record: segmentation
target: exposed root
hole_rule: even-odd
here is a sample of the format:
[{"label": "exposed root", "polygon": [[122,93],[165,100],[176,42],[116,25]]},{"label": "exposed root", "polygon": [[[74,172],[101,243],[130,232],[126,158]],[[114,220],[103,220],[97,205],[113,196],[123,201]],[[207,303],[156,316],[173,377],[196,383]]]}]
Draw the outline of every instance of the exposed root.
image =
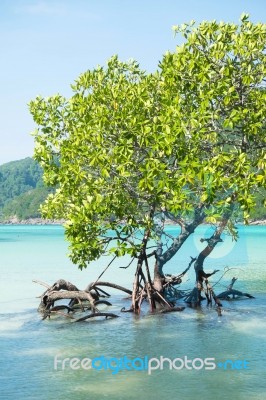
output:
[{"label": "exposed root", "polygon": [[216,311],[217,311],[218,316],[222,316],[222,311],[221,307],[217,307]]},{"label": "exposed root", "polygon": [[[226,291],[216,295],[212,287],[207,278],[215,273],[215,271],[211,274],[202,273],[195,287],[190,292],[177,290],[174,286],[181,284],[181,278],[196,259],[191,259],[189,266],[180,276],[166,276],[163,287],[163,291],[156,290],[150,277],[147,259],[145,256],[144,262],[145,262],[147,278],[140,267],[137,272],[137,290],[132,291],[122,286],[109,282],[101,281],[93,282],[87,286],[86,290],[79,290],[76,286],[71,283],[61,279],[57,281],[51,286],[39,281],[33,281],[46,287],[45,291],[41,296],[41,302],[38,309],[43,315],[43,319],[50,318],[52,314],[59,315],[77,322],[83,321],[97,317],[116,318],[119,316],[112,313],[100,311],[95,307],[99,305],[112,306],[111,302],[102,299],[110,296],[110,294],[103,290],[102,287],[110,287],[127,293],[134,301],[129,309],[121,308],[121,313],[140,312],[142,301],[147,300],[150,305],[150,311],[153,312],[158,308],[158,313],[162,314],[172,312],[178,312],[183,311],[186,307],[175,306],[174,301],[178,298],[183,298],[186,303],[193,307],[199,306],[204,299],[209,304],[215,303],[218,316],[222,316],[222,308],[221,299],[230,300],[243,297],[254,298],[252,295],[233,289],[233,286],[237,279],[233,278]],[[90,314],[76,319],[73,315],[77,312],[84,312],[90,309]],[[61,304],[55,305],[56,302],[64,299],[69,300],[68,305]],[[138,306],[134,309],[133,304]],[[205,297],[201,296],[204,292]]]},{"label": "exposed root", "polygon": [[[132,295],[132,291],[122,286],[113,283],[107,282],[99,281],[96,283],[93,282],[89,284],[85,290],[86,292],[92,291],[90,290],[95,289],[98,291],[102,291],[103,293],[103,290],[98,287],[103,286],[104,286],[113,288],[124,292],[130,295]],[[109,293],[104,292],[106,295],[111,296],[107,294]]]},{"label": "exposed root", "polygon": [[94,302],[95,306],[98,305],[103,304],[108,306],[112,306],[113,305],[109,302],[105,300],[98,300]]},{"label": "exposed root", "polygon": [[[64,280],[60,279],[51,286],[48,285],[42,282],[36,281],[46,287],[48,289],[41,295],[41,302],[38,310],[43,314],[43,319],[49,318],[53,314],[61,315],[65,317],[70,318],[76,322],[80,321],[84,321],[90,318],[98,317],[115,318],[119,316],[112,313],[99,312],[96,306],[103,304],[107,306],[113,306],[110,302],[105,300],[101,300],[100,297],[109,297],[110,295],[98,286],[106,286],[121,290],[128,294],[132,294],[131,291],[121,286],[107,282],[102,282],[92,283],[84,290],[80,290],[73,284]],[[87,315],[87,316],[76,319],[68,313],[83,312],[89,309],[91,310],[91,314]],[[65,299],[70,300],[69,305],[54,305],[54,302]],[[67,313],[61,311],[66,309]]]},{"label": "exposed root", "polygon": [[132,313],[133,311],[133,309],[132,308],[128,309],[127,309],[124,307],[122,307],[120,311],[124,313]]},{"label": "exposed root", "polygon": [[58,305],[53,307],[49,310],[52,312],[55,311],[64,310],[64,309],[68,311],[69,312],[67,313],[72,312],[76,311],[72,308],[66,305]]},{"label": "exposed root", "polygon": [[[238,278],[233,277],[231,282],[226,291],[225,291],[221,293],[217,296],[220,299],[229,300],[233,300],[242,297],[254,298],[255,297],[247,293],[244,293],[240,291],[233,289],[233,286],[237,279]],[[231,296],[233,297],[230,297]]]},{"label": "exposed root", "polygon": [[169,307],[171,308],[167,308],[159,311],[161,312],[159,313],[163,313],[164,315],[164,313],[175,312],[179,312],[184,310],[186,308],[184,307]]},{"label": "exposed root", "polygon": [[75,322],[79,322],[84,321],[91,318],[100,317],[106,317],[106,319],[109,318],[118,318],[119,316],[115,314],[111,313],[107,313],[97,312],[98,313],[93,313],[75,320]]}]

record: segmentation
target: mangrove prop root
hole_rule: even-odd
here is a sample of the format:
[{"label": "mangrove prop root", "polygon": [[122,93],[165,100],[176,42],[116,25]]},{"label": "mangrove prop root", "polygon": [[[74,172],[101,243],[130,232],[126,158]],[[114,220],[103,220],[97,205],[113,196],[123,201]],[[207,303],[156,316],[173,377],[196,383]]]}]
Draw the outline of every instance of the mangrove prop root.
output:
[{"label": "mangrove prop root", "polygon": [[64,309],[68,311],[69,312],[67,313],[72,312],[76,311],[72,308],[66,305],[58,305],[53,307],[49,310],[52,312],[53,311],[57,311],[64,310]]},{"label": "mangrove prop root", "polygon": [[211,290],[211,294],[215,302],[219,309],[219,307],[222,307],[222,304],[219,299],[216,295],[212,289]]},{"label": "mangrove prop root", "polygon": [[[255,297],[247,293],[244,293],[240,291],[233,289],[220,293],[217,297],[220,299],[229,300],[231,300],[238,297],[246,297],[254,299]],[[232,298],[229,297],[232,296]]]},{"label": "mangrove prop root", "polygon": [[168,308],[165,309],[161,310],[160,309],[160,313],[165,314],[163,313],[176,312],[180,312],[184,310],[186,308],[184,307],[172,307]]},{"label": "mangrove prop root", "polygon": [[119,316],[115,314],[111,313],[106,313],[99,312],[95,313],[92,313],[86,316],[82,317],[78,319],[75,319],[75,322],[79,322],[84,321],[91,318],[98,317],[106,317],[106,320],[108,317],[113,318],[118,318]]},{"label": "mangrove prop root", "polygon": [[[93,284],[89,285],[86,290],[80,290],[73,284],[64,280],[60,279],[50,286],[42,282],[35,282],[41,284],[47,288],[41,297],[41,301],[39,309],[43,314],[43,319],[50,318],[51,315],[56,314],[69,318],[75,321],[82,321],[91,318],[97,317],[114,318],[118,317],[118,315],[111,313],[99,312],[96,306],[102,304],[109,306],[113,306],[109,301],[99,299],[101,292],[105,295],[101,297],[111,296],[108,293]],[[72,314],[76,311],[84,311],[89,309],[91,310],[91,314],[76,320],[72,315],[69,315],[70,311]],[[121,286],[107,282],[97,282],[97,285],[108,286],[124,291],[129,294],[132,292]],[[58,305],[54,306],[54,303],[59,300],[63,300],[65,299],[70,300],[69,305]],[[84,306],[84,302],[88,302],[89,306]],[[68,312],[63,312],[65,310]]]},{"label": "mangrove prop root", "polygon": [[61,279],[57,281],[45,291],[41,297],[41,302],[39,306],[39,311],[44,312],[54,310],[52,311],[57,311],[60,309],[58,308],[53,309],[55,301],[65,299],[71,299],[69,305],[64,307],[68,309],[68,312],[73,310],[72,306],[77,302],[84,311],[82,301],[88,301],[92,310],[95,310],[95,306],[94,304],[96,299],[94,297],[90,292],[80,291],[76,286],[71,283]]},{"label": "mangrove prop root", "polygon": [[107,298],[111,297],[111,295],[103,290],[99,288],[94,287],[93,289],[96,293],[98,296],[99,297],[107,297]]},{"label": "mangrove prop root", "polygon": [[133,309],[132,308],[128,309],[127,309],[124,307],[122,307],[120,311],[124,313],[133,313]]},{"label": "mangrove prop root", "polygon": [[105,300],[98,300],[94,302],[95,306],[98,305],[103,304],[108,306],[112,306],[113,305],[109,302]]},{"label": "mangrove prop root", "polygon": [[222,316],[222,310],[220,306],[218,306],[216,310],[218,315],[218,316]]},{"label": "mangrove prop root", "polygon": [[43,295],[44,295],[49,292],[54,291],[66,290],[67,291],[77,291],[79,290],[76,286],[69,282],[62,279],[60,279],[57,281],[50,287],[45,291]]},{"label": "mangrove prop root", "polygon": [[[233,286],[237,279],[238,278],[233,277],[230,284],[227,289],[227,290],[219,294],[217,297],[219,299],[231,300],[236,298],[243,297],[253,298],[255,297],[247,293],[244,293],[240,291],[233,289]],[[230,297],[231,296],[233,297]]]},{"label": "mangrove prop root", "polygon": [[[44,319],[49,318],[53,315],[60,315],[78,322],[97,317],[116,318],[119,316],[112,313],[99,311],[96,306],[100,305],[113,306],[110,302],[102,299],[111,295],[101,288],[108,287],[116,289],[126,293],[133,299],[130,309],[121,308],[121,313],[136,312],[140,312],[142,301],[148,299],[152,313],[156,308],[155,303],[165,307],[157,312],[159,313],[180,312],[186,308],[175,306],[173,299],[177,293],[173,283],[175,284],[187,270],[188,268],[179,276],[174,276],[166,277],[164,288],[167,292],[160,292],[154,287],[149,274],[148,264],[146,261],[147,279],[142,269],[138,270],[137,289],[132,291],[124,287],[111,282],[99,281],[90,283],[85,290],[80,290],[70,282],[60,279],[50,286],[44,282],[38,281],[33,282],[40,284],[46,288],[45,292],[41,295],[41,302],[38,309],[42,314]],[[215,301],[217,315],[222,316],[222,308],[221,299],[231,300],[231,295],[233,299],[243,297],[254,298],[252,295],[233,289],[234,283],[238,280],[234,277],[225,291],[217,296],[207,278],[209,275],[207,274],[202,281],[198,281],[193,290],[182,292],[182,298],[193,307],[200,305],[202,300],[207,298],[208,305]],[[76,312],[84,312],[89,310],[90,314],[77,319],[72,315]],[[65,299],[69,301],[68,305],[54,305],[55,302]],[[195,261],[192,258],[189,267]],[[203,291],[205,294],[206,298],[201,296]],[[165,294],[173,294],[170,298]]]},{"label": "mangrove prop root", "polygon": [[[109,282],[98,281],[96,284],[93,282],[89,284],[85,290],[85,291],[89,291],[95,288],[103,292],[103,290],[98,287],[103,286],[104,286],[113,288],[124,292],[130,295],[132,295],[132,291],[122,286]],[[104,292],[106,295],[111,296],[107,294],[109,293]]]},{"label": "mangrove prop root", "polygon": [[86,301],[89,301],[92,306],[94,306],[95,300],[92,295],[88,292],[82,291],[53,291],[46,295],[47,297],[47,301],[52,302],[59,300],[66,299],[74,299]]}]

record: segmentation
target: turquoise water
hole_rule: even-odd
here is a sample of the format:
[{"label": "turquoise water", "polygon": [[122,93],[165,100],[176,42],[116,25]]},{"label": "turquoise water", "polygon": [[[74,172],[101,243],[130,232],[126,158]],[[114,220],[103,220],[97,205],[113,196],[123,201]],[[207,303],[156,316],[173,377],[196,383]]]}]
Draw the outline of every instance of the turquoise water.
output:
[{"label": "turquoise water", "polygon": [[[256,400],[265,399],[266,385],[265,373],[266,369],[265,351],[266,327],[266,269],[265,265],[266,227],[240,227],[240,239],[235,245],[228,236],[206,262],[206,270],[221,269],[212,282],[217,281],[227,267],[231,268],[215,288],[216,293],[222,292],[233,276],[238,277],[235,288],[251,293],[257,298],[223,303],[223,317],[218,317],[215,309],[207,308],[205,304],[198,310],[186,308],[183,312],[154,316],[144,309],[142,315],[120,314],[121,307],[129,305],[129,301],[113,290],[111,311],[119,314],[120,318],[107,321],[98,320],[76,324],[66,319],[58,318],[42,321],[36,310],[39,303],[38,297],[45,288],[31,281],[35,279],[51,284],[61,277],[70,281],[80,288],[95,280],[110,259],[106,258],[92,264],[87,270],[79,271],[67,258],[67,244],[64,240],[63,228],[58,226],[0,226],[1,271],[0,292],[0,399],[39,400],[61,399],[90,400],[106,398],[110,400],[129,399],[192,399],[199,398],[220,400],[226,398]],[[225,360],[248,362],[248,368],[235,369],[218,367],[213,370],[197,369],[169,369],[169,363],[165,360],[164,369],[156,369],[149,375],[147,370],[121,370],[115,375],[111,369],[101,370],[74,370],[66,366],[65,370],[53,368],[55,355],[59,359],[70,358],[121,357],[126,356],[130,359],[147,357],[177,359],[214,358],[217,365]],[[191,256],[195,256],[202,247],[199,239],[207,235],[210,228],[204,226],[198,230],[166,268],[166,273],[178,273],[185,269]],[[127,261],[119,260],[107,270],[103,278],[131,287],[134,265],[126,269],[119,269]],[[192,270],[185,278],[182,288],[193,287],[194,279]],[[173,233],[177,228],[169,225],[168,230]]]}]

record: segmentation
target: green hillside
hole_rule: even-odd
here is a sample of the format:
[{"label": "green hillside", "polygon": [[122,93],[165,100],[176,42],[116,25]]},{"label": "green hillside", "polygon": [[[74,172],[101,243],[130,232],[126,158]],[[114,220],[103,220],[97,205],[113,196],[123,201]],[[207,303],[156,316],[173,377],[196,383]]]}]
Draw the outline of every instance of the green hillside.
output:
[{"label": "green hillside", "polygon": [[[8,220],[12,217],[17,217],[19,220],[23,220],[31,218],[37,218],[41,216],[39,209],[41,203],[43,203],[47,196],[52,190],[44,185],[42,177],[43,173],[42,169],[36,161],[29,157],[22,160],[13,161],[0,166],[0,221]],[[266,219],[266,209],[263,204],[265,196],[263,193],[257,196],[257,206],[251,214],[251,219]]]},{"label": "green hillside", "polygon": [[40,217],[39,206],[45,199],[51,190],[46,187],[45,186],[42,179],[42,170],[38,163],[29,157],[22,160],[14,161],[4,164],[0,166],[0,220],[5,220],[11,217],[15,216],[19,219],[23,219]]},{"label": "green hillside", "polygon": [[252,220],[266,220],[266,209],[265,204],[266,194],[266,190],[261,189],[260,193],[258,195],[257,193],[256,200],[257,206],[251,211],[250,216]]}]

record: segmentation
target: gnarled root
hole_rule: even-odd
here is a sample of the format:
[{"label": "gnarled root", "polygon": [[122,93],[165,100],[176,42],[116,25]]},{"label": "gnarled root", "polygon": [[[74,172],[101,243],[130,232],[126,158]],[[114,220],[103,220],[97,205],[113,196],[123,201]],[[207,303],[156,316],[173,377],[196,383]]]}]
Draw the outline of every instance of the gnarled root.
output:
[{"label": "gnarled root", "polygon": [[[131,291],[119,285],[107,282],[102,282],[92,283],[84,290],[80,290],[73,284],[62,279],[60,279],[50,286],[42,282],[34,281],[48,288],[41,296],[41,301],[38,309],[43,315],[43,319],[45,319],[53,314],[61,315],[72,319],[76,322],[80,321],[84,321],[87,319],[97,317],[115,318],[119,316],[112,313],[99,312],[96,306],[103,304],[110,307],[112,304],[105,300],[101,300],[100,297],[110,297],[110,295],[98,286],[108,286],[125,292],[130,295],[133,293]],[[75,319],[72,313],[79,311],[84,311],[88,309],[92,310],[90,315],[76,319]],[[65,299],[70,300],[69,305],[54,305],[56,301],[63,300]]]},{"label": "gnarled root", "polygon": [[111,313],[97,312],[96,313],[92,313],[83,317],[79,318],[80,319],[75,319],[75,322],[81,322],[91,318],[98,317],[105,317],[106,319],[109,318],[118,318],[119,316],[115,314]]},{"label": "gnarled root", "polygon": [[[233,277],[231,282],[226,291],[223,292],[218,295],[217,297],[220,299],[230,300],[235,299],[242,297],[254,298],[255,297],[247,293],[244,293],[240,291],[233,289],[233,286],[237,279],[238,278]],[[231,296],[233,297],[230,297]]]},{"label": "gnarled root", "polygon": [[167,308],[160,310],[160,313],[164,313],[163,314],[165,313],[174,312],[179,312],[184,310],[186,308],[184,307],[169,307],[171,308]]}]

